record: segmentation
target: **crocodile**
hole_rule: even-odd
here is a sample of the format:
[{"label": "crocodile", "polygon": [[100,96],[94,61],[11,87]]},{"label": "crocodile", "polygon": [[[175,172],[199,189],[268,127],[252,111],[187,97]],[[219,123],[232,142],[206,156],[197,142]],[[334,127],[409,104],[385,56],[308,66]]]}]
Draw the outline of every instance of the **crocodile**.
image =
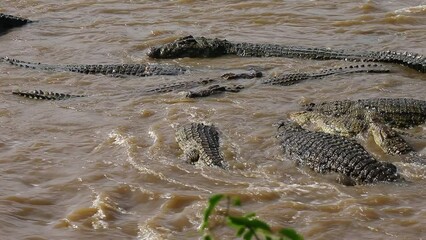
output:
[{"label": "crocodile", "polygon": [[190,163],[195,164],[196,162],[200,162],[208,166],[216,166],[224,169],[228,169],[228,166],[223,157],[219,149],[220,148],[219,139],[219,135],[218,131],[215,126],[211,125],[207,125],[202,123],[190,123],[179,127],[176,132],[176,140],[180,148],[183,150],[185,159]]},{"label": "crocodile", "polygon": [[371,133],[375,142],[384,152],[392,155],[403,154],[414,152],[414,150],[400,135],[400,134],[390,127],[385,124],[379,114],[372,112],[367,112],[363,114],[359,113],[355,114],[349,114],[338,116],[331,116],[323,113],[304,111],[299,112],[294,112],[290,114],[290,119],[291,119],[301,125],[312,124],[321,131],[332,134],[336,134],[347,137],[353,137],[362,133]]},{"label": "crocodile", "polygon": [[[16,90],[11,93],[19,96],[26,98],[37,100],[67,100],[73,98],[84,97],[88,97],[85,95],[79,95],[40,90],[24,91]],[[191,90],[185,93],[185,97],[190,98],[196,98],[205,97],[218,94],[225,92],[238,92],[245,87],[241,85],[222,85],[217,84],[206,87],[199,89]],[[197,84],[195,81],[186,83],[182,82],[181,84],[174,83],[145,89],[140,92],[146,94],[146,95],[157,93],[166,93],[185,88],[189,88],[189,86]],[[200,84],[207,82],[212,79],[207,79],[205,80],[200,80]]]},{"label": "crocodile", "polygon": [[310,103],[305,106],[305,111],[295,112],[290,114],[290,118],[300,124],[304,125],[309,123],[314,125],[324,132],[350,137],[354,136],[361,133],[371,133],[376,144],[385,152],[392,155],[405,154],[415,151],[394,128],[407,128],[419,125],[425,123],[426,119],[426,101],[406,98],[371,98],[373,99],[347,100],[317,103]]},{"label": "crocodile", "polygon": [[303,128],[299,125],[288,120],[283,120],[278,123],[278,133],[277,138],[279,139],[284,155],[288,158],[295,161],[299,165],[308,167],[314,171],[322,174],[333,172],[337,173],[351,181],[354,184],[370,184],[380,182],[398,182],[404,180],[393,163],[378,161],[359,144],[355,141],[342,136],[321,132],[310,131]]},{"label": "crocodile", "polygon": [[5,14],[1,13],[0,14],[0,34],[4,33],[4,32],[13,28],[20,27],[29,23],[32,23],[33,21],[23,18]]},{"label": "crocodile", "polygon": [[157,75],[177,75],[184,74],[188,69],[180,66],[167,64],[105,64],[95,65],[97,64],[89,65],[58,65],[38,63],[27,62],[7,57],[0,58],[0,62],[4,62],[13,65],[21,67],[35,69],[53,71],[64,71],[80,73],[87,74],[99,74],[112,76],[117,77],[132,76],[143,77]]},{"label": "crocodile", "polygon": [[304,105],[304,110],[318,112],[335,117],[347,114],[359,114],[363,115],[367,112],[371,112],[378,113],[383,119],[384,123],[392,127],[399,128],[408,128],[425,123],[426,119],[426,101],[409,98],[368,98],[370,99],[348,100],[329,101],[317,103],[309,103]]},{"label": "crocodile", "polygon": [[415,53],[407,52],[385,51],[366,51],[344,50],[337,50],[326,48],[314,48],[298,46],[289,46],[274,44],[261,44],[241,42],[242,43],[234,43],[225,39],[198,37],[194,37],[190,35],[178,39],[170,43],[152,47],[148,50],[147,55],[152,58],[162,58],[164,59],[188,57],[195,58],[209,58],[227,55],[234,55],[244,57],[276,57],[299,58],[303,58],[319,60],[329,60],[333,59],[351,61],[376,62],[396,63],[416,70],[423,73],[426,72],[426,58],[422,55]]}]

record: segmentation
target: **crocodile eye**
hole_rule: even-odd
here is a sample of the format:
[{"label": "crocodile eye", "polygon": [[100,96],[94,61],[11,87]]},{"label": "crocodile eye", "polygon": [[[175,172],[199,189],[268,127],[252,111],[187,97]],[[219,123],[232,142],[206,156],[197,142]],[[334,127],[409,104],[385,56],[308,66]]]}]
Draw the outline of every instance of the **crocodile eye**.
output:
[{"label": "crocodile eye", "polygon": [[195,38],[191,35],[190,35],[183,37],[177,40],[184,40],[193,39]]},{"label": "crocodile eye", "polygon": [[309,111],[313,111],[314,106],[315,108],[315,103],[310,103],[306,105],[306,110]]},{"label": "crocodile eye", "polygon": [[177,40],[176,41],[180,43],[185,44],[197,43],[196,39],[191,35],[184,37]]}]

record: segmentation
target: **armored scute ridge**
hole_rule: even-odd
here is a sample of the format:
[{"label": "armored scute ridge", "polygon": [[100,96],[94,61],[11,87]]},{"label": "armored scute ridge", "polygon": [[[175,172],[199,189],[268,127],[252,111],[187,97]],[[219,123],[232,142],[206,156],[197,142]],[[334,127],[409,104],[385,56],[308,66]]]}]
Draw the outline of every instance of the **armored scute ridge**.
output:
[{"label": "armored scute ridge", "polygon": [[185,157],[189,163],[202,162],[208,166],[217,166],[226,169],[227,165],[224,161],[223,157],[220,152],[219,147],[219,134],[217,130],[214,126],[211,126],[200,123],[189,123],[191,124],[184,125],[178,128],[176,132],[176,140],[180,147],[183,151]]},{"label": "armored scute ridge", "polygon": [[366,184],[380,182],[394,182],[403,179],[397,172],[396,166],[390,163],[378,161],[356,142],[341,136],[320,132],[314,132],[303,129],[298,125],[289,121],[281,121],[278,125],[278,136],[284,153],[286,157],[297,162],[300,165],[304,165],[319,173],[336,172],[348,178],[357,184]]},{"label": "armored scute ridge", "polygon": [[9,58],[7,57],[0,58],[0,62],[4,62],[9,63],[16,66],[27,68],[43,70],[54,71],[67,71],[80,73],[87,74],[100,74],[113,76],[117,77],[126,76],[136,76],[141,77],[157,75],[179,75],[185,73],[187,69],[183,67],[171,65],[161,64],[116,64],[94,65],[54,65],[38,63],[27,62]]},{"label": "armored scute ridge", "polygon": [[426,101],[407,98],[370,98],[372,99],[348,100],[315,103],[310,103],[305,106],[305,110],[317,112],[333,116],[338,116],[352,114],[364,114],[367,112],[372,112],[380,114],[381,118],[383,118],[384,123],[392,127],[403,128],[407,128],[419,125],[426,122]]},{"label": "armored scute ridge", "polygon": [[35,90],[33,91],[28,92],[18,91],[13,91],[12,93],[16,95],[32,99],[41,100],[64,100],[72,98],[86,97],[83,95],[75,95],[60,93],[43,91],[41,90]]},{"label": "armored scute ridge", "polygon": [[300,82],[306,80],[310,80],[322,78],[332,75],[338,75],[356,73],[387,73],[391,71],[382,65],[373,63],[366,63],[364,64],[359,64],[340,67],[335,68],[331,68],[309,73],[310,72],[292,73],[288,74],[284,74],[265,80],[261,83],[265,84],[287,86],[292,85]]},{"label": "armored scute ridge", "polygon": [[225,55],[233,55],[245,57],[276,57],[299,58],[304,58],[320,60],[328,60],[332,59],[352,61],[375,62],[383,62],[400,64],[416,70],[420,72],[426,72],[426,58],[419,54],[406,52],[384,51],[366,51],[342,50],[336,50],[325,48],[314,48],[295,46],[288,46],[273,44],[234,43],[216,38],[212,39],[201,37],[186,36],[169,43],[151,48],[147,53],[149,57],[156,58],[166,58],[199,57],[217,57]]},{"label": "armored scute ridge", "polygon": [[1,13],[0,14],[0,33],[9,29],[22,26],[28,23],[29,23],[33,22],[30,20],[14,16]]}]

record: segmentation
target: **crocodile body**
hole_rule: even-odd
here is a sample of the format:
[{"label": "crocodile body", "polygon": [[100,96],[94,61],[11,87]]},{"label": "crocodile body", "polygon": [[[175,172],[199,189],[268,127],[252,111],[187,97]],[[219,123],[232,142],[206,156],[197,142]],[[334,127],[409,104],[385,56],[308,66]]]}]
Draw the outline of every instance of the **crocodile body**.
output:
[{"label": "crocodile body", "polygon": [[178,128],[176,132],[176,140],[178,144],[183,151],[186,159],[189,163],[201,162],[208,166],[216,166],[224,169],[228,168],[219,149],[219,134],[217,130],[214,126],[211,126],[200,123],[189,123]]},{"label": "crocodile body", "polygon": [[206,88],[199,89],[197,90],[193,90],[189,91],[186,95],[187,98],[196,98],[207,97],[213,95],[219,94],[225,92],[238,92],[242,89],[244,89],[244,86],[240,85],[219,85],[215,84],[217,85],[212,85]]},{"label": "crocodile body", "polygon": [[327,76],[336,75],[348,74],[355,73],[387,73],[391,72],[382,65],[373,63],[372,64],[366,63],[364,64],[359,64],[340,67],[326,69],[314,72],[306,72],[296,73],[284,74],[264,80],[262,83],[264,84],[273,85],[289,86],[303,81],[323,78]]},{"label": "crocodile body", "polygon": [[390,163],[378,161],[356,142],[347,138],[322,132],[315,132],[307,130],[292,122],[288,121],[281,121],[278,125],[278,136],[285,156],[301,165],[305,165],[316,172],[321,173],[336,172],[348,178],[357,184],[366,184],[380,182],[393,182],[402,180],[402,178],[397,172],[396,166]]},{"label": "crocodile body", "polygon": [[313,125],[315,128],[327,133],[338,134],[347,137],[351,137],[355,136],[360,133],[368,130],[368,121],[365,120],[365,116],[362,114],[352,114],[337,116],[333,116],[326,114],[310,111],[299,111],[290,113],[290,119],[296,122],[300,125]]},{"label": "crocodile body", "polygon": [[86,95],[76,95],[61,93],[44,91],[40,90],[36,90],[28,92],[20,91],[13,91],[12,94],[32,99],[41,100],[66,100],[72,98],[86,97],[84,96]]},{"label": "crocodile body", "polygon": [[426,72],[426,58],[419,54],[406,52],[384,51],[369,51],[359,52],[352,50],[336,50],[325,48],[313,48],[297,46],[288,46],[273,44],[235,43],[215,38],[213,39],[202,37],[187,36],[163,45],[153,47],[148,51],[147,56],[154,58],[170,58],[193,57],[201,58],[212,57],[217,57],[225,55],[233,55],[245,57],[276,57],[299,58],[303,58],[321,60],[328,60],[332,59],[352,61],[377,62],[383,62],[400,64],[416,70],[420,72]]},{"label": "crocodile body", "polygon": [[426,101],[408,98],[370,98],[372,99],[349,100],[335,101],[316,103],[310,103],[304,106],[306,111],[313,111],[336,117],[344,115],[364,115],[368,112],[378,113],[383,119],[384,123],[392,127],[401,128],[407,128],[419,125],[425,123],[426,119]]},{"label": "crocodile body", "polygon": [[16,27],[20,27],[27,24],[32,22],[33,21],[23,18],[14,16],[1,13],[0,14],[0,34],[8,30]]},{"label": "crocodile body", "polygon": [[81,73],[86,74],[97,74],[108,75],[117,77],[128,76],[136,76],[141,77],[157,75],[177,75],[184,74],[187,70],[186,68],[178,66],[165,64],[116,64],[94,65],[56,65],[37,63],[27,62],[9,58],[4,56],[0,61],[21,67],[35,69],[53,71],[64,71]]}]

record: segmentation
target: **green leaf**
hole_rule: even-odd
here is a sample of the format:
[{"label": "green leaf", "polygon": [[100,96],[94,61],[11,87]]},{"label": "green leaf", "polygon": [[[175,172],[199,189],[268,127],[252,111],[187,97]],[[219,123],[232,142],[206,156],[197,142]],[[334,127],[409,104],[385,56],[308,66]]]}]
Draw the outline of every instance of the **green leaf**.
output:
[{"label": "green leaf", "polygon": [[216,206],[224,196],[223,194],[217,194],[210,197],[207,208],[205,209],[204,213],[204,217],[203,222],[201,226],[201,229],[203,229],[207,228],[208,224],[208,220],[213,211]]},{"label": "green leaf", "polygon": [[288,228],[284,228],[280,230],[279,229],[279,233],[284,236],[292,240],[303,240],[303,237],[297,233],[294,229]]},{"label": "green leaf", "polygon": [[238,231],[237,233],[237,237],[241,237],[245,230],[245,227],[241,227]]},{"label": "green leaf", "polygon": [[200,227],[200,230],[204,230],[203,240],[213,240],[213,239],[205,228],[208,228],[210,215],[212,215],[216,207],[223,198],[227,197],[227,211],[225,215],[226,221],[228,226],[236,229],[236,236],[245,240],[258,239],[261,237],[266,240],[280,239],[285,240],[303,240],[303,237],[297,233],[294,229],[288,228],[284,228],[278,231],[278,233],[274,234],[271,229],[269,225],[265,222],[257,218],[255,213],[249,213],[242,216],[237,217],[229,215],[229,211],[230,205],[235,206],[241,206],[241,202],[239,198],[231,197],[227,195],[221,194],[217,194],[210,197],[208,201],[208,205],[204,211],[203,221]]},{"label": "green leaf", "polygon": [[247,218],[252,218],[256,216],[256,214],[254,213],[248,213],[243,216]]},{"label": "green leaf", "polygon": [[263,231],[270,233],[268,232],[272,232],[272,231],[270,227],[266,222],[256,219],[251,219],[250,222],[252,227],[256,229],[260,229],[265,230]]},{"label": "green leaf", "polygon": [[253,231],[249,231],[245,233],[243,237],[244,240],[249,240],[253,237],[254,233]]},{"label": "green leaf", "polygon": [[238,226],[244,226],[246,227],[254,230],[261,229],[267,232],[271,232],[271,230],[268,224],[260,220],[256,219],[250,219],[246,217],[238,217],[228,216],[228,218],[231,224]]},{"label": "green leaf", "polygon": [[212,240],[212,237],[211,236],[207,234],[208,235],[204,235],[203,238],[203,240]]},{"label": "green leaf", "polygon": [[231,224],[238,226],[247,226],[249,225],[248,220],[248,219],[244,217],[240,217],[228,216],[228,219]]}]

